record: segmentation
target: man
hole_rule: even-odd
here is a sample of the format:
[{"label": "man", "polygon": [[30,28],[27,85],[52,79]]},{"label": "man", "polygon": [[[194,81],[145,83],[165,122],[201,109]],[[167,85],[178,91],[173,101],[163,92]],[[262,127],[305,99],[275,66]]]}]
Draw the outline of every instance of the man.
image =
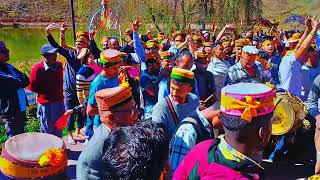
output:
[{"label": "man", "polygon": [[64,112],[63,91],[63,67],[61,62],[57,61],[57,51],[58,49],[48,44],[46,44],[41,47],[41,53],[44,58],[44,60],[34,66],[31,71],[30,78],[30,84],[27,88],[37,94],[38,110],[37,114],[40,120],[40,132],[52,134],[61,137],[61,132],[54,125],[55,123]]},{"label": "man", "polygon": [[308,111],[312,117],[316,120],[316,124],[314,141],[316,150],[317,151],[316,158],[317,156],[315,170],[315,174],[319,174],[320,172],[320,129],[320,112],[319,107],[320,91],[320,75],[318,75],[315,79],[314,81],[308,97],[307,104]]},{"label": "man", "polygon": [[184,69],[178,68],[173,68],[170,78],[170,95],[158,101],[158,103],[154,106],[152,116],[152,120],[156,122],[163,123],[168,127],[169,136],[170,140],[172,136],[181,120],[182,120],[194,112],[198,106],[199,102],[198,97],[191,93],[194,82],[194,73],[190,71]]},{"label": "man", "polygon": [[313,45],[315,44],[311,45],[307,51],[306,56],[306,61],[302,67],[302,87],[301,100],[303,101],[307,101],[308,96],[314,80],[320,73],[320,69],[319,62],[320,60],[319,51],[317,51],[315,45]]},{"label": "man", "polygon": [[176,170],[183,159],[192,148],[197,144],[203,141],[214,137],[213,132],[213,126],[211,122],[213,118],[218,116],[220,112],[215,110],[220,109],[216,107],[220,104],[218,103],[214,105],[201,111],[197,108],[196,113],[188,117],[181,121],[171,141],[171,148],[169,153],[170,173],[170,177],[172,177],[175,170]]},{"label": "man", "polygon": [[95,95],[98,107],[99,114],[103,123],[96,130],[94,135],[86,145],[79,157],[77,165],[77,180],[85,180],[98,179],[100,180],[109,179],[106,177],[104,164],[102,159],[105,153],[104,148],[105,141],[109,135],[109,134],[114,127],[129,126],[136,124],[138,112],[135,107],[135,103],[132,96],[131,89],[128,87],[122,87],[120,86],[112,88],[108,88],[98,91]]},{"label": "man", "polygon": [[[57,52],[66,58],[66,63],[64,69],[63,86],[64,102],[65,110],[68,111],[80,105],[78,100],[76,86],[76,75],[82,65],[82,63],[77,57],[82,49],[83,48],[88,48],[89,44],[88,40],[84,37],[80,37],[76,39],[75,46],[75,50],[70,50],[62,47],[58,45],[51,34],[53,30],[57,28],[57,26],[53,23],[48,26],[45,31],[46,31],[47,39],[51,46],[55,48],[57,48]],[[85,117],[82,112],[76,112],[78,113],[71,114],[68,119],[69,124],[72,124],[69,122],[75,122],[75,118],[76,120],[84,122]],[[79,127],[80,129],[84,127]]]},{"label": "man", "polygon": [[263,83],[270,82],[270,75],[266,74],[261,64],[257,62],[256,61],[258,57],[259,50],[254,46],[244,46],[242,50],[240,61],[228,69],[228,70],[224,84],[227,85],[234,84],[242,82],[248,82]]},{"label": "man", "polygon": [[26,108],[27,104],[26,99],[26,95],[24,89],[29,83],[29,79],[26,74],[22,73],[13,66],[7,63],[9,60],[9,51],[5,45],[4,41],[0,41],[0,82],[1,86],[0,91],[0,118],[4,122],[6,133],[8,137],[12,137],[19,134],[24,133],[24,127],[27,120],[26,117]]},{"label": "man", "polygon": [[158,180],[161,173],[164,167],[165,161],[168,155],[168,148],[169,141],[167,131],[165,125],[149,121],[145,121],[134,126],[114,128],[105,142],[104,155],[103,159],[105,167],[106,179],[110,180],[129,179],[133,179]]},{"label": "man", "polygon": [[100,55],[99,64],[103,67],[103,71],[94,79],[90,86],[89,96],[88,100],[87,109],[87,114],[89,117],[87,118],[86,129],[88,131],[92,133],[90,134],[86,134],[89,136],[89,140],[92,136],[94,127],[98,128],[101,124],[102,123],[100,119],[97,104],[95,97],[96,92],[102,89],[109,88],[117,87],[119,85],[118,76],[120,65],[122,61],[121,58],[121,54],[120,52],[116,50],[109,49],[107,50],[103,50]]},{"label": "man", "polygon": [[[187,50],[182,50],[184,51],[180,51],[176,59],[175,63],[177,68],[185,69],[190,71],[191,70],[193,65],[194,65],[194,62],[192,54]],[[164,91],[169,89],[169,86],[168,81],[166,81],[164,84],[162,80],[161,85],[161,87],[159,83],[159,88],[158,101],[167,96],[168,94],[169,96],[169,91]],[[199,93],[196,79],[193,85],[192,93],[199,97]],[[168,80],[164,78],[163,80],[164,80]],[[164,94],[160,92],[165,92]],[[166,90],[163,90],[164,89]]]},{"label": "man", "polygon": [[158,85],[163,76],[162,74],[159,74],[160,70],[159,56],[158,53],[152,52],[146,54],[146,64],[147,68],[142,74],[140,78],[140,84],[143,98],[144,106],[144,118],[147,119],[151,118],[154,105],[158,102]]},{"label": "man", "polygon": [[305,34],[308,34],[296,51],[293,53],[284,57],[283,58],[280,64],[279,69],[279,79],[280,83],[279,88],[290,92],[290,93],[299,97],[301,97],[302,86],[303,78],[302,70],[301,68],[305,61],[305,56],[309,48],[312,43],[317,32],[319,28],[319,22],[318,22],[313,18],[306,21],[311,23],[306,23],[307,29],[306,28],[307,33]]},{"label": "man", "polygon": [[[253,160],[255,153],[262,150],[269,141],[272,129],[272,119],[274,108],[274,90],[263,84],[255,83],[240,83],[228,86],[222,88],[221,108],[220,106],[221,113],[219,118],[222,123],[225,134],[213,140],[209,140],[202,142],[197,145],[187,154],[174,174],[173,180],[178,180],[187,179],[191,180],[200,179],[213,179],[217,178],[226,179],[235,179],[240,175],[250,177],[247,173],[256,174],[263,169],[259,164]],[[230,171],[238,171],[238,173],[226,173]],[[238,104],[243,104],[238,106]]]},{"label": "man", "polygon": [[272,80],[271,79],[272,84],[277,85],[279,85],[280,84],[279,79],[278,72],[279,74],[279,68],[281,61],[281,57],[277,51],[275,49],[275,45],[273,41],[267,39],[262,43],[261,48],[264,51],[268,54],[270,58],[267,59],[267,63],[270,64],[269,70],[271,74]]},{"label": "man", "polygon": [[193,71],[195,75],[195,79],[196,79],[198,87],[197,86],[199,93],[200,101],[204,101],[208,99],[206,98],[213,97],[214,97],[214,98],[210,98],[209,106],[215,102],[212,102],[212,99],[215,99],[215,92],[216,90],[215,81],[212,73],[206,70],[209,63],[209,55],[207,52],[201,51],[196,51],[195,54],[195,61],[196,69],[194,70]]},{"label": "man", "polygon": [[208,65],[207,70],[213,74],[216,88],[215,95],[219,100],[220,98],[220,94],[221,90],[224,86],[225,76],[226,78],[227,72],[228,70],[231,66],[229,62],[225,60],[226,56],[226,55],[223,50],[223,47],[221,43],[218,43],[216,47],[214,48],[213,49],[213,56],[209,64]]}]

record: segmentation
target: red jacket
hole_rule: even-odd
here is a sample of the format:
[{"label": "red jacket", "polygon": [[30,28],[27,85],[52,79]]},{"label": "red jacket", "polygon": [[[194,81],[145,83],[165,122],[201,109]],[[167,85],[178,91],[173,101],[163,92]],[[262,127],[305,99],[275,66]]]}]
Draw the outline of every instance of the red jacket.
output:
[{"label": "red jacket", "polygon": [[32,69],[30,76],[30,85],[26,88],[38,94],[37,97],[37,102],[41,104],[43,104],[55,102],[59,102],[63,101],[63,67],[61,63],[57,61],[57,63],[55,67],[55,70],[50,69],[50,68],[46,70],[45,69],[44,61],[41,61],[41,62],[35,65]]}]

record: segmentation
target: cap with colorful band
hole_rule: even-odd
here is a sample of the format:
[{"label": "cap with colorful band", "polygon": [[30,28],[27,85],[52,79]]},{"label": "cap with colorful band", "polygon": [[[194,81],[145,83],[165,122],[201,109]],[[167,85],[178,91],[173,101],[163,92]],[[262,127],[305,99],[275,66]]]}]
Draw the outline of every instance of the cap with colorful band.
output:
[{"label": "cap with colorful band", "polygon": [[275,107],[274,108],[275,91],[271,88],[264,84],[254,83],[237,83],[239,84],[229,85],[224,87],[221,91],[221,104],[220,108],[221,112],[229,115],[238,116],[244,121],[251,122],[252,118],[265,115],[273,112]]},{"label": "cap with colorful band", "polygon": [[213,45],[209,42],[203,42],[203,46],[206,47],[211,47]]},{"label": "cap with colorful band", "polygon": [[160,52],[159,53],[159,54],[162,60],[173,60],[174,56],[173,58],[173,53],[166,51],[162,51]]},{"label": "cap with colorful band", "polygon": [[159,58],[159,54],[155,52],[150,52],[146,54],[145,57],[146,61],[150,60],[151,59],[158,59]]},{"label": "cap with colorful band", "polygon": [[146,43],[147,48],[151,49],[150,48],[158,47],[158,43],[154,40],[148,40]]},{"label": "cap with colorful band", "polygon": [[209,55],[207,52],[203,51],[196,51],[194,52],[195,56],[195,59],[206,59],[210,56]]},{"label": "cap with colorful band", "polygon": [[193,41],[193,42],[198,43],[202,43],[202,40],[200,36],[194,36],[192,37]]},{"label": "cap with colorful band", "polygon": [[120,64],[118,63],[122,62],[121,56],[124,54],[116,50],[110,49],[106,49],[108,50],[104,50],[100,53],[100,57],[99,62],[100,63],[109,67],[111,67],[113,65]]},{"label": "cap with colorful band", "polygon": [[232,42],[228,41],[224,41],[223,43],[222,41],[222,45],[228,45]]},{"label": "cap with colorful band", "polygon": [[81,36],[77,38],[76,41],[77,42],[81,42],[85,44],[89,44],[89,40],[86,38],[82,36]]},{"label": "cap with colorful band", "polygon": [[250,43],[248,40],[244,39],[239,39],[235,41],[235,46],[238,47],[243,47],[251,44]]},{"label": "cap with colorful band", "polygon": [[81,36],[89,37],[89,33],[84,31],[80,31],[76,33],[76,36],[77,38]]},{"label": "cap with colorful band", "polygon": [[172,70],[171,77],[170,75],[171,79],[173,79],[183,83],[190,83],[192,84],[194,80],[194,73],[192,71],[184,70],[186,69],[177,68],[173,68]]},{"label": "cap with colorful band", "polygon": [[130,87],[116,86],[118,87],[104,89],[99,91],[95,94],[95,99],[96,97],[97,104],[99,111],[109,111],[114,108],[122,105],[132,100],[132,92]]}]

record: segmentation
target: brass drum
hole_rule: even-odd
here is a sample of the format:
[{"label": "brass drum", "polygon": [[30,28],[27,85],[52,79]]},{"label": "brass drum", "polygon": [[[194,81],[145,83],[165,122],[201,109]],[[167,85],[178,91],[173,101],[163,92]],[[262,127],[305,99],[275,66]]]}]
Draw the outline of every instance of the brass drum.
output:
[{"label": "brass drum", "polygon": [[301,99],[296,96],[291,94],[288,92],[278,92],[277,95],[275,102],[274,120],[272,124],[272,135],[282,135],[288,133],[294,132],[297,128],[301,126],[307,114],[307,111],[306,106]]}]

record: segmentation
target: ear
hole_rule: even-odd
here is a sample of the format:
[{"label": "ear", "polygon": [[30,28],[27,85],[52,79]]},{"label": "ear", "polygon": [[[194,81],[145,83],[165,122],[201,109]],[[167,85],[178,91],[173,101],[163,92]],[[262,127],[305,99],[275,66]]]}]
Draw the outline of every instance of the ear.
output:
[{"label": "ear", "polygon": [[193,88],[193,85],[189,84],[191,85],[188,85],[188,90],[187,88],[188,92],[192,92]]},{"label": "ear", "polygon": [[260,127],[259,132],[259,138],[262,140],[264,140],[267,135],[267,131],[265,127]]}]

